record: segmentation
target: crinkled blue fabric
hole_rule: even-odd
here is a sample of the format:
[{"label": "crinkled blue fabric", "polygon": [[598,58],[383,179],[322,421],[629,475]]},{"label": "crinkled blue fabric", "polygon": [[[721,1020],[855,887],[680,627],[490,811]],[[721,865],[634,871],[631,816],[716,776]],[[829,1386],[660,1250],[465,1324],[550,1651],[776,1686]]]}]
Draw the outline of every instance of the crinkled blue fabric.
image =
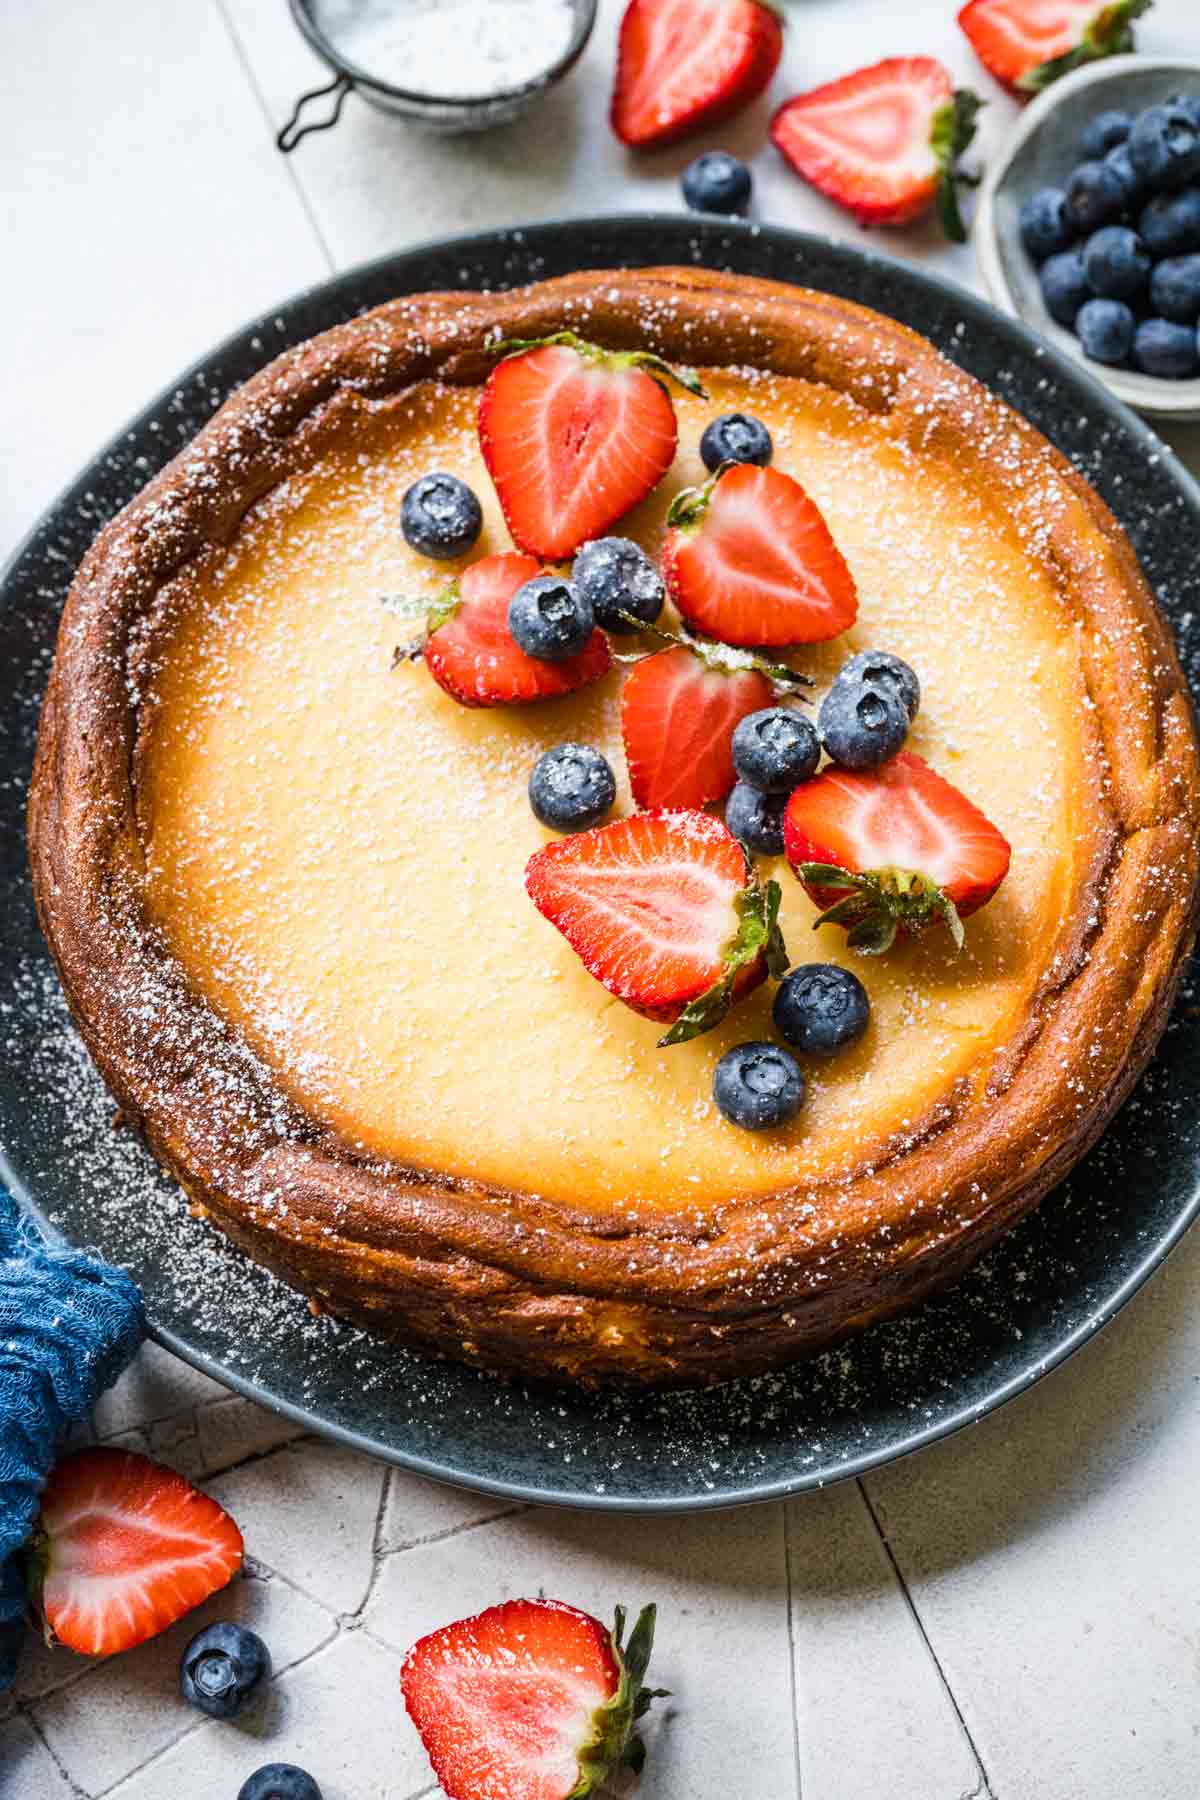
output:
[{"label": "crinkled blue fabric", "polygon": [[24,1628],[25,1580],[19,1552],[30,1536],[37,1515],[41,1489],[53,1465],[63,1433],[86,1416],[102,1391],[114,1381],[135,1353],[145,1332],[140,1290],[124,1272],[76,1251],[48,1246],[9,1196],[0,1191],[0,1693],[12,1684]]}]

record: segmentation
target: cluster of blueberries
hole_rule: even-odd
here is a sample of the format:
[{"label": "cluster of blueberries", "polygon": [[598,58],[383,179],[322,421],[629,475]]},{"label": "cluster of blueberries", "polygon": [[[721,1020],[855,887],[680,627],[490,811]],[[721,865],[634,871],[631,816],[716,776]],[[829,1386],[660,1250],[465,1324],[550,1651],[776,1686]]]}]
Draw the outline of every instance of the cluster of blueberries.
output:
[{"label": "cluster of blueberries", "polygon": [[1020,209],[1019,228],[1023,245],[1039,266],[1041,293],[1052,318],[1075,332],[1087,357],[1110,366],[1132,365],[1149,376],[1179,380],[1200,372],[1200,96],[1178,97],[1134,115],[1116,109],[1101,112],[1090,121],[1080,140],[1081,161],[1062,187],[1043,188],[1029,197]]},{"label": "cluster of blueberries", "polygon": [[[817,771],[822,745],[833,762],[858,771],[876,768],[901,748],[920,705],[920,682],[910,666],[886,652],[861,652],[844,664],[819,712],[819,732],[804,716],[785,708],[764,709],[741,720],[733,736],[733,757],[738,779],[725,808],[728,827],[749,849],[777,855],[784,849],[782,816],[790,791]],[[850,970],[833,963],[813,963],[790,970],[777,989],[773,1010],[774,1025],[785,1042],[809,1056],[827,1057],[861,1038],[870,1020],[869,998],[863,984]],[[796,1056],[771,1041],[756,1040],[734,1046],[721,1057],[714,1072],[713,1099],[723,1115],[740,1128],[756,1130],[778,1127],[794,1117],[805,1099],[806,1083]]]},{"label": "cluster of blueberries", "polygon": [[[230,1720],[245,1712],[264,1690],[271,1673],[271,1656],[265,1643],[255,1632],[231,1622],[217,1622],[201,1630],[187,1645],[180,1663],[180,1686],[184,1700],[213,1719]],[[294,1764],[271,1763],[253,1772],[241,1786],[236,1800],[322,1800],[321,1791],[313,1777]]]}]

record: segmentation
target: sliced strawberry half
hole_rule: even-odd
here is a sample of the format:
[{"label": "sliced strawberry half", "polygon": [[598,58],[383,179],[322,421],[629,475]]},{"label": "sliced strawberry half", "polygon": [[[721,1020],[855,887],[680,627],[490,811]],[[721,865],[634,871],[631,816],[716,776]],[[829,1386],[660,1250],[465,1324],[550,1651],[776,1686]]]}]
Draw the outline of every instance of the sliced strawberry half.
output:
[{"label": "sliced strawberry half", "polygon": [[45,1623],[58,1641],[81,1654],[103,1656],[123,1651],[159,1633],[226,1585],[243,1565],[243,1539],[235,1523],[219,1505],[173,1471],[134,1453],[100,1446],[66,1457],[57,1464],[43,1494],[40,1520],[34,1539],[34,1565]]},{"label": "sliced strawberry half", "polygon": [[700,639],[671,639],[668,633],[657,633],[671,645],[640,660],[626,678],[622,694],[622,732],[633,797],[638,807],[695,809],[726,797],[736,780],[732,754],[732,735],[742,718],[771,704],[776,694],[793,691],[807,679],[744,650]]},{"label": "sliced strawberry half", "polygon": [[643,1686],[653,1643],[655,1607],[645,1607],[623,1647],[624,1609],[618,1607],[613,1631],[574,1607],[549,1599],[516,1599],[446,1626],[417,1641],[402,1663],[401,1686],[405,1704],[448,1800],[582,1800],[622,1764],[640,1770],[646,1753],[634,1726],[662,1691]]},{"label": "sliced strawberry half", "polygon": [[816,924],[839,923],[848,927],[848,943],[868,954],[890,949],[899,928],[912,933],[941,920],[961,947],[963,919],[989,901],[1007,874],[1012,850],[1003,835],[969,799],[912,752],[902,752],[872,773],[855,773],[832,767],[794,789],[784,815],[785,855],[815,904],[826,909]]},{"label": "sliced strawberry half", "polygon": [[641,148],[672,143],[731,117],[764,91],[779,64],[783,46],[783,18],[764,0],[630,0],[620,28],[611,120],[615,135],[629,147]]},{"label": "sliced strawberry half", "polygon": [[516,644],[507,626],[508,603],[518,588],[544,571],[534,557],[502,552],[479,560],[435,599],[384,601],[399,616],[425,622],[423,637],[406,653],[422,656],[431,675],[446,692],[466,707],[489,707],[558,698],[602,677],[613,661],[607,638],[598,627],[580,653],[563,661],[551,663],[530,657]]},{"label": "sliced strawberry half", "polygon": [[1019,94],[1036,92],[1083,63],[1135,49],[1132,22],[1148,10],[1153,0],[968,0],[956,17],[982,63],[996,79]]},{"label": "sliced strawberry half", "polygon": [[732,1006],[771,972],[782,975],[788,963],[778,926],[780,891],[776,882],[760,887],[739,844],[720,821],[700,811],[648,811],[546,846],[528,861],[525,879],[527,891],[540,912],[564,935],[592,975],[625,1004],[648,1017],[675,1023],[659,1044],[679,1043],[719,1024]]},{"label": "sliced strawberry half", "polygon": [[865,224],[901,224],[923,215],[937,200],[944,230],[955,241],[964,241],[965,232],[958,203],[959,160],[974,136],[979,100],[967,90],[955,91],[949,74],[940,62],[928,57],[890,58],[790,99],[775,113],[770,136],[789,163],[805,180]]},{"label": "sliced strawberry half", "polygon": [[546,340],[500,347],[510,351],[491,373],[480,400],[479,433],[482,451],[512,537],[520,548],[551,562],[570,557],[583,542],[599,537],[650,493],[672,463],[677,445],[677,420],[663,381],[674,378],[701,396],[704,390],[694,376],[677,372],[649,352],[610,352],[563,331]]},{"label": "sliced strawberry half", "polygon": [[728,644],[740,646],[780,646],[829,640],[850,627],[857,614],[857,593],[852,575],[815,503],[796,480],[776,468],[739,464],[722,468],[701,488],[682,491],[671,506],[662,557],[663,574],[679,611],[692,626]]}]

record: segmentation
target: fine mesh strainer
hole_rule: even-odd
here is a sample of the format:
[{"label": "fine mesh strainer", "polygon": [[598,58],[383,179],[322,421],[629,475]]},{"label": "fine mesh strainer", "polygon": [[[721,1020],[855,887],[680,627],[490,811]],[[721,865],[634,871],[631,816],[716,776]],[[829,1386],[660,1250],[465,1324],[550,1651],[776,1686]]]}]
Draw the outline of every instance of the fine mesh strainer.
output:
[{"label": "fine mesh strainer", "polygon": [[[337,124],[347,95],[353,91],[372,106],[444,134],[480,130],[511,121],[542,92],[566,74],[584,50],[595,22],[597,0],[289,0],[292,16],[304,37],[333,73],[333,80],[300,96],[276,140],[279,150],[289,153],[306,136]],[[329,104],[324,116],[303,124],[305,109],[324,98]]]}]

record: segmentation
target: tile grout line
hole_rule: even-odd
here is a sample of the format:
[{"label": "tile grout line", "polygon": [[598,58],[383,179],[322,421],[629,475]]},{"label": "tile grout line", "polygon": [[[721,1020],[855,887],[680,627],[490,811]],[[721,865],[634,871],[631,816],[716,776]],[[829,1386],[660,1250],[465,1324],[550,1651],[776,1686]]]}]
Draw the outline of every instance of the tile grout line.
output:
[{"label": "tile grout line", "polygon": [[913,1599],[910,1589],[862,1479],[856,1477],[855,1485],[901,1591],[906,1606],[930,1657],[978,1769],[981,1785],[967,1800],[998,1800],[979,1750],[959,1703]]},{"label": "tile grout line", "polygon": [[[227,7],[226,0],[213,0],[246,76],[274,142],[276,127],[267,99],[248,54]],[[277,151],[286,164],[288,178],[316,239],[318,246],[331,274],[338,273],[338,267],[295,167],[293,157]]]},{"label": "tile grout line", "polygon": [[790,1503],[785,1499],[782,1504],[787,1617],[787,1628],[794,1764],[797,1800],[803,1800],[803,1779],[801,1766],[794,1624],[794,1603],[792,1577]]},{"label": "tile grout line", "polygon": [[32,1703],[17,1698],[14,1703],[14,1712],[23,1719],[42,1746],[54,1767],[73,1796],[80,1800],[91,1800],[90,1794],[78,1784],[53,1747],[32,1710]]}]

